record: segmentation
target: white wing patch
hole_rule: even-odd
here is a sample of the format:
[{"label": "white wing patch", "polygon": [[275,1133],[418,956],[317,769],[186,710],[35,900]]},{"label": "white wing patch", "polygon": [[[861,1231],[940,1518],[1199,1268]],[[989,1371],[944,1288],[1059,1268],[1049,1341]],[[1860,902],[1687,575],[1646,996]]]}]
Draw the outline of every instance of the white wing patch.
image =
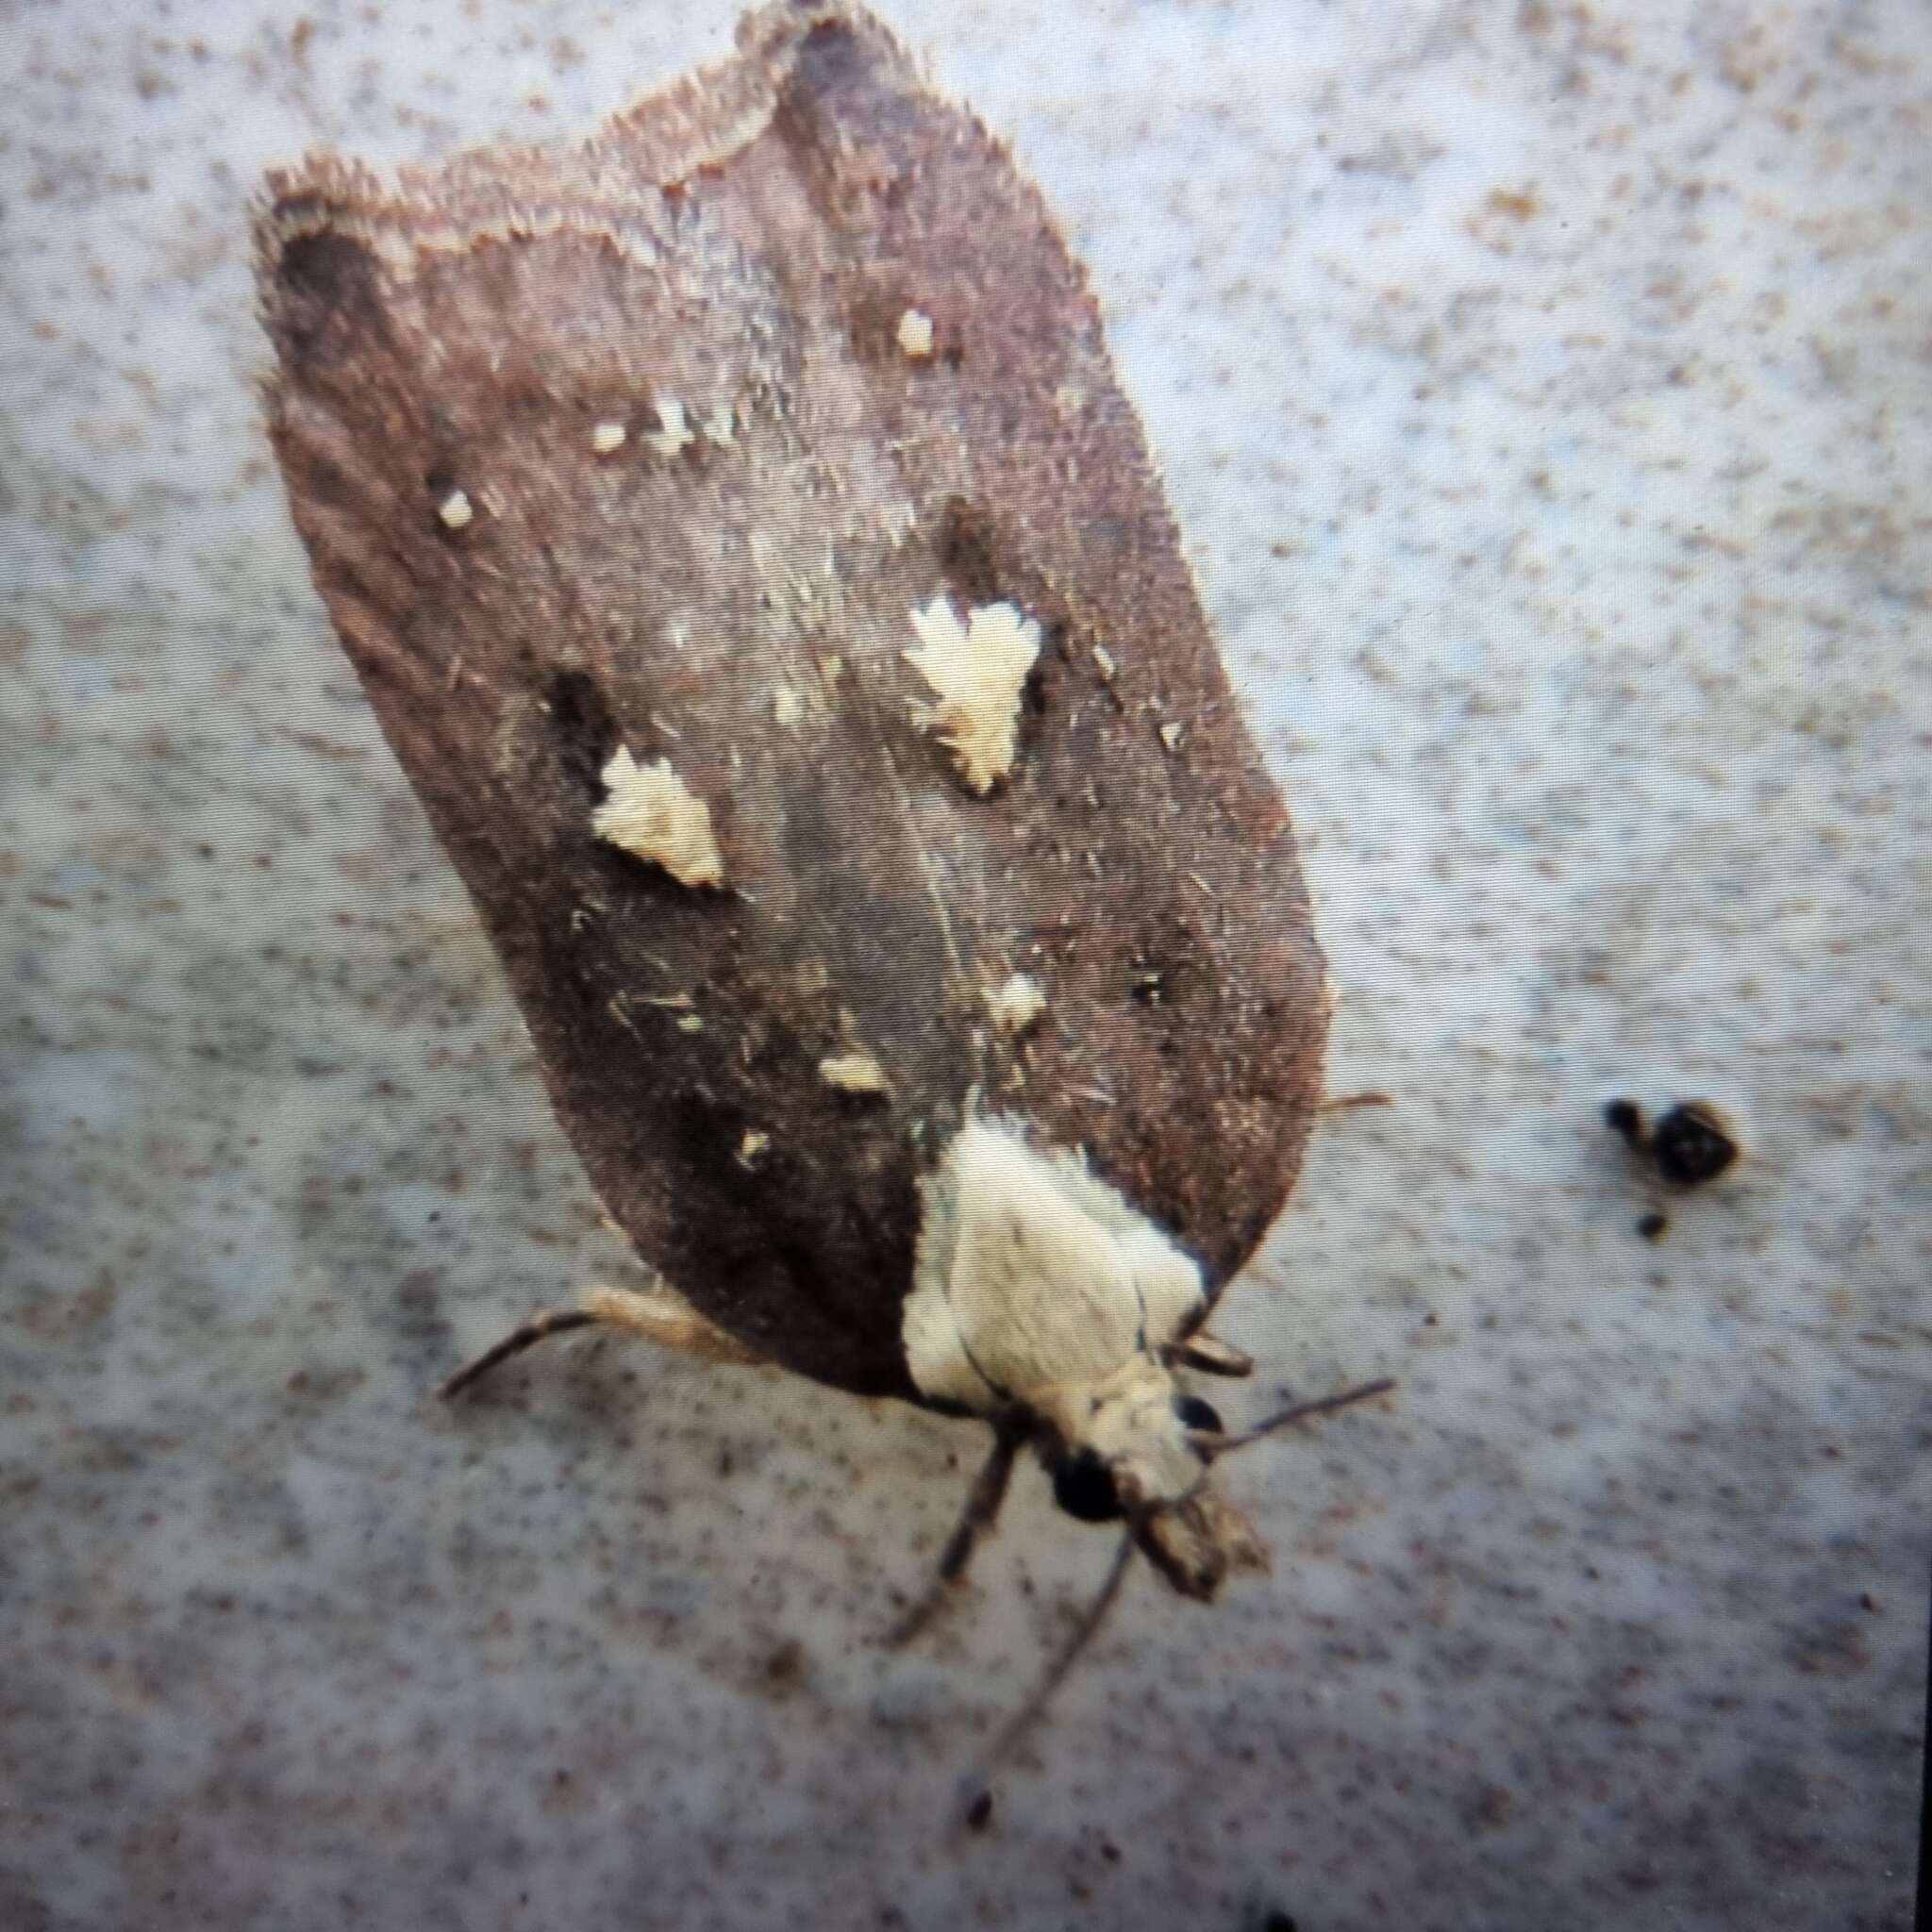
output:
[{"label": "white wing patch", "polygon": [[922,648],[903,653],[938,696],[936,706],[915,705],[912,712],[921,728],[938,727],[964,783],[981,796],[1011,771],[1017,745],[1017,726],[1022,691],[1041,650],[1041,626],[1007,601],[971,608],[964,625],[943,591],[909,616]]},{"label": "white wing patch", "polygon": [[661,867],[685,886],[723,887],[724,867],[707,805],[696,797],[666,760],[639,765],[625,746],[620,745],[600,774],[609,797],[591,813],[595,835]]},{"label": "white wing patch", "polygon": [[874,1056],[862,1049],[856,1049],[841,1054],[822,1058],[819,1063],[820,1077],[827,1084],[845,1091],[860,1094],[884,1094],[890,1092],[890,1082],[881,1065]]},{"label": "white wing patch", "polygon": [[659,424],[658,429],[649,433],[646,439],[664,458],[675,459],[696,438],[688,425],[684,406],[680,400],[658,396],[655,405]]},{"label": "white wing patch", "polygon": [[913,1290],[905,1306],[904,1341],[912,1379],[924,1393],[988,1413],[1008,1399],[1038,1404],[1053,1387],[1099,1384],[1172,1339],[1201,1307],[1204,1294],[1199,1266],[1157,1225],[1070,1153],[1036,1153],[1015,1124],[971,1117],[925,1181]]},{"label": "white wing patch", "polygon": [[1038,980],[1024,974],[1014,973],[987,996],[988,1007],[1001,1032],[1016,1038],[1025,1033],[1046,1010],[1047,1001],[1045,991]]},{"label": "white wing patch", "polygon": [[927,358],[932,355],[934,346],[934,327],[931,318],[916,308],[908,308],[900,316],[896,329],[896,340],[903,353],[910,359]]}]

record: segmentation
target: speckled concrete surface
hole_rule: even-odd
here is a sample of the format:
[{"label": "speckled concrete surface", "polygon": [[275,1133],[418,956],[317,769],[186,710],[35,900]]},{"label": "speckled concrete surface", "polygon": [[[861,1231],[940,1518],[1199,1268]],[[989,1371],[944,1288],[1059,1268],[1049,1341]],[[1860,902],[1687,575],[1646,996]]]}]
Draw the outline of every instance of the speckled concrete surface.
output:
[{"label": "speckled concrete surface", "polygon": [[[1390,1089],[1393,1108],[1338,1114],[1225,1327],[1269,1363],[1252,1402],[1386,1370],[1399,1402],[1250,1460],[1234,1487],[1266,1520],[1277,1570],[1204,1613],[1141,1579],[975,1837],[947,1833],[954,1785],[1107,1561],[1024,1481],[964,1612],[908,1657],[871,1642],[946,1527],[977,1441],[963,1426],[608,1346],[560,1344],[458,1413],[428,1400],[436,1377],[513,1315],[625,1265],[555,1128],[491,959],[323,623],[257,427],[244,204],[263,166],[324,141],[391,160],[576,125],[729,44],[729,7],[95,5],[4,9],[15,91],[0,129],[0,1924],[10,1927],[1116,1924],[1903,1926],[1916,1825],[1927,1578],[1928,916],[1932,49],[1911,4],[1841,8],[1463,8],[903,5],[894,17],[1040,176],[1093,270],[1239,680],[1291,792],[1342,1001],[1332,1085]],[[1648,1244],[1632,1228],[1651,1199],[1595,1110],[1623,1091],[1714,1094],[1747,1124],[1748,1163]]]}]

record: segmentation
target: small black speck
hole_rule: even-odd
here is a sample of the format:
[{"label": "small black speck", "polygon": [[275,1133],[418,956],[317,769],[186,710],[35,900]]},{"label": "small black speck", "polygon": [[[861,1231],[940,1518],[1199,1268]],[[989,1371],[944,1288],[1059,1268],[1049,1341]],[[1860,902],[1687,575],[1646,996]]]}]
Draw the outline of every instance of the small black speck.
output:
[{"label": "small black speck", "polygon": [[1291,1914],[1278,1910],[1268,1912],[1262,1923],[1262,1932],[1299,1932],[1298,1923]]},{"label": "small black speck", "polygon": [[1641,1216],[1635,1224],[1637,1232],[1646,1240],[1652,1241],[1660,1240],[1669,1227],[1669,1217],[1660,1212],[1653,1211]]},{"label": "small black speck", "polygon": [[988,1827],[993,1812],[993,1798],[991,1790],[981,1790],[971,1802],[965,1813],[965,1822],[968,1827],[974,1831],[983,1831]]},{"label": "small black speck", "polygon": [[1858,1598],[1859,1607],[1868,1613],[1876,1613],[1879,1608],[1879,1601],[1870,1591],[1861,1592]]},{"label": "small black speck", "polygon": [[807,1658],[803,1646],[795,1640],[788,1640],[779,1644],[766,1658],[763,1665],[763,1675],[769,1687],[781,1690],[795,1686],[807,1673]]},{"label": "small black speck", "polygon": [[1690,1190],[1715,1179],[1739,1158],[1740,1147],[1720,1110],[1712,1103],[1697,1100],[1675,1102],[1652,1126],[1647,1126],[1641,1107],[1633,1100],[1616,1099],[1603,1108],[1606,1124],[1620,1134],[1634,1154],[1647,1161],[1669,1185]]},{"label": "small black speck", "polygon": [[1738,1158],[1739,1147],[1714,1111],[1700,1102],[1686,1102],[1673,1107],[1657,1123],[1651,1137],[1650,1153],[1662,1177],[1675,1185],[1692,1187],[1707,1183],[1725,1172]]}]

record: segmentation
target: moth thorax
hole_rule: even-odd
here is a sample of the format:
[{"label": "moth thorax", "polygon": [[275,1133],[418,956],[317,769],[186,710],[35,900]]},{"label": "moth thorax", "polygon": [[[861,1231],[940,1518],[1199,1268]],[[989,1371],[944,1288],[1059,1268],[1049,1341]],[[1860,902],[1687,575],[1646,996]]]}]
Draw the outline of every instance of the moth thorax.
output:
[{"label": "moth thorax", "polygon": [[1177,1501],[1197,1486],[1204,1473],[1202,1459],[1190,1444],[1175,1407],[1176,1391],[1170,1373],[1150,1356],[1136,1356],[1102,1381],[1061,1385],[1035,1392],[1031,1403],[1063,1455],[1091,1456],[1110,1472],[1125,1512]]}]

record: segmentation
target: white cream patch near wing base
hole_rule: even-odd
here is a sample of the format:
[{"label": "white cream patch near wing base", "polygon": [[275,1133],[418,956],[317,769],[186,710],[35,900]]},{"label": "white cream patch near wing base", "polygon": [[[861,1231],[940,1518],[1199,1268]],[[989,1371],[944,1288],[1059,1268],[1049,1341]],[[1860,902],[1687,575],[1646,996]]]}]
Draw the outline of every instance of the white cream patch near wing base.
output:
[{"label": "white cream patch near wing base", "polygon": [[1158,1225],[1095,1175],[1076,1154],[1036,1152],[1016,1124],[974,1116],[967,1121],[924,1185],[914,1287],[905,1307],[903,1337],[912,1378],[924,1393],[988,1413],[1010,1400],[1042,1405],[1050,1390],[1103,1384],[1134,1360],[1169,1342],[1201,1307],[1204,1292],[1199,1267]]}]

